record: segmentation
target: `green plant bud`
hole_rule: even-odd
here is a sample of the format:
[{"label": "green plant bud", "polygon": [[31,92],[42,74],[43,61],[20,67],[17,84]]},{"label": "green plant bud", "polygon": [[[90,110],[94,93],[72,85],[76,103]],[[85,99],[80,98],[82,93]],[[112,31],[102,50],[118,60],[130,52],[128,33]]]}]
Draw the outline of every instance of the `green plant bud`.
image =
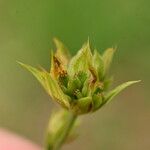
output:
[{"label": "green plant bud", "polygon": [[89,42],[85,43],[75,56],[71,58],[69,52],[62,42],[55,38],[54,41],[56,45],[56,52],[51,54],[51,67],[50,72],[45,71],[44,69],[40,70],[25,64],[21,63],[20,64],[32,73],[42,85],[47,92],[52,98],[55,101],[61,105],[61,106],[69,111],[73,112],[78,115],[92,112],[97,110],[110,101],[124,89],[129,86],[140,81],[132,81],[124,83],[108,93],[107,91],[110,86],[111,80],[109,77],[107,80],[107,73],[111,63],[115,50],[114,48],[110,48],[105,51],[101,56],[96,49],[92,55],[92,53]]},{"label": "green plant bud", "polygon": [[83,98],[82,98],[76,101],[74,101],[71,108],[72,108],[72,112],[79,115],[87,113],[91,111],[93,106],[92,101],[92,97],[85,97]]},{"label": "green plant bud", "polygon": [[62,85],[66,87],[68,86],[69,77],[67,73],[65,71],[64,74],[59,75],[58,80],[61,86]]},{"label": "green plant bud", "polygon": [[76,89],[80,89],[81,85],[81,81],[76,77],[69,79],[68,84],[68,90],[70,94],[74,94],[73,93]]}]

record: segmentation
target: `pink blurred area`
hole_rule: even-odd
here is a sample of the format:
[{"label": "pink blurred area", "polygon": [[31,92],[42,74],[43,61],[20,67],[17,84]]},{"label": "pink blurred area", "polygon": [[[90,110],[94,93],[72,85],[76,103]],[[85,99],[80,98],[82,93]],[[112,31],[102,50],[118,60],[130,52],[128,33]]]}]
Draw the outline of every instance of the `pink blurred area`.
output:
[{"label": "pink blurred area", "polygon": [[3,129],[0,129],[0,150],[41,150],[40,146],[37,145],[28,140],[21,137],[15,134]]}]

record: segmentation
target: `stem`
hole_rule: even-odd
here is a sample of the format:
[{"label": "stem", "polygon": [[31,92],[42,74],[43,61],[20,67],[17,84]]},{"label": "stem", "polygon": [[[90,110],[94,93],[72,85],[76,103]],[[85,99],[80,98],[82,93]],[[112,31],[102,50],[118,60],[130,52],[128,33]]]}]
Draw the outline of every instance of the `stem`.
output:
[{"label": "stem", "polygon": [[66,128],[64,128],[64,132],[63,133],[58,140],[56,145],[54,149],[55,150],[59,150],[65,141],[69,134],[75,121],[76,117],[74,114],[70,114],[68,117],[68,122],[66,126]]},{"label": "stem", "polygon": [[[60,150],[60,149],[68,136],[72,128],[77,117],[77,116],[71,113],[69,113],[68,116],[68,118],[66,122],[66,125],[62,132],[59,136],[59,138],[57,138],[57,140],[52,143],[50,143],[47,141],[48,146],[47,144],[47,150]],[[50,136],[49,133],[48,136]]]}]

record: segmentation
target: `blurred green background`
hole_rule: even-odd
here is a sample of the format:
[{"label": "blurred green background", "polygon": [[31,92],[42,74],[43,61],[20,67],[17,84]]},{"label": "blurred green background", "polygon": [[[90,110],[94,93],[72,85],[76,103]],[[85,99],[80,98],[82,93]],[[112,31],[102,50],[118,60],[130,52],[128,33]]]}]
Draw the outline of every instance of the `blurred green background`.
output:
[{"label": "blurred green background", "polygon": [[118,0],[88,0],[77,0],[73,1],[69,0],[31,0],[27,1],[11,0],[0,0],[0,126],[11,130],[28,138],[41,145],[43,144],[43,140],[44,134],[52,108],[56,106],[49,99],[46,93],[33,76],[19,66],[15,61],[18,60],[34,66],[42,66],[49,69],[50,61],[50,50],[53,46],[52,39],[55,36],[59,38],[66,44],[73,55],[80,48],[82,44],[89,36],[93,46],[103,52],[106,48],[117,45],[118,49],[113,62],[111,72],[114,76],[115,81],[114,86],[128,80],[134,80],[141,79],[142,82],[129,88],[117,97],[115,101],[106,106],[94,114],[82,117],[83,122],[79,130],[80,135],[78,139],[71,144],[63,148],[67,150],[71,149],[88,150],[142,150],[150,150],[150,91],[150,39],[150,0],[128,0],[124,1]]}]

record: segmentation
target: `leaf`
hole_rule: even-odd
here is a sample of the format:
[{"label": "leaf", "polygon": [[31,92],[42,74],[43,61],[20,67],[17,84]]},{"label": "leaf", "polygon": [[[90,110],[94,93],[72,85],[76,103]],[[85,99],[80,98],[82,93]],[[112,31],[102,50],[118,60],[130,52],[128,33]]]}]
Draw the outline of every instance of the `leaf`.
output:
[{"label": "leaf", "polygon": [[104,65],[103,60],[101,56],[98,52],[96,49],[94,52],[93,59],[93,63],[94,69],[95,67],[98,75],[98,78],[101,80],[103,76],[104,72]]},{"label": "leaf", "polygon": [[54,77],[55,76],[54,71],[55,73],[55,66],[54,57],[54,53],[52,49],[51,52],[50,59],[51,57],[50,62],[51,62],[50,65],[50,74]]},{"label": "leaf", "polygon": [[52,98],[53,98],[60,104],[64,107],[68,109],[69,109],[70,106],[69,101],[70,100],[68,96],[64,94],[57,81],[53,78],[52,78],[50,74],[46,73],[46,83],[48,87],[49,91],[49,93],[51,93]]},{"label": "leaf", "polygon": [[106,49],[102,56],[103,61],[104,65],[104,76],[106,74],[111,64],[114,54],[114,53],[116,49],[112,48],[108,48],[107,51]]},{"label": "leaf", "polygon": [[55,56],[59,58],[64,65],[67,65],[71,57],[69,52],[67,48],[61,41],[56,38],[53,39],[53,40],[56,46],[56,51]]},{"label": "leaf", "polygon": [[63,92],[59,86],[56,80],[54,79],[52,79],[52,78],[48,72],[44,71],[40,71],[37,69],[29,65],[24,64],[19,62],[19,64],[25,68],[33,74],[36,78],[43,86],[47,92],[51,97],[57,99],[55,100],[63,106],[67,108],[69,108],[70,104],[69,106],[69,102],[68,98]]},{"label": "leaf", "polygon": [[19,62],[18,62],[21,66],[25,68],[35,76],[37,80],[41,83],[43,87],[47,90],[47,87],[45,83],[45,72],[39,70],[29,65]]},{"label": "leaf", "polygon": [[93,110],[91,111],[94,111],[98,109],[99,108],[103,101],[103,97],[99,94],[96,95],[95,93],[92,98],[93,106]]},{"label": "leaf", "polygon": [[85,73],[88,69],[90,65],[92,58],[92,54],[90,48],[89,42],[87,42],[87,43],[83,45],[83,46],[73,58],[71,59],[68,70],[69,74],[72,76],[76,73],[80,72],[81,71],[85,71]]},{"label": "leaf", "polygon": [[107,94],[105,97],[105,102],[104,103],[108,102],[107,103],[109,102],[117,95],[123,90],[127,87],[133,84],[140,82],[140,80],[136,81],[129,81],[122,84],[118,86]]}]

